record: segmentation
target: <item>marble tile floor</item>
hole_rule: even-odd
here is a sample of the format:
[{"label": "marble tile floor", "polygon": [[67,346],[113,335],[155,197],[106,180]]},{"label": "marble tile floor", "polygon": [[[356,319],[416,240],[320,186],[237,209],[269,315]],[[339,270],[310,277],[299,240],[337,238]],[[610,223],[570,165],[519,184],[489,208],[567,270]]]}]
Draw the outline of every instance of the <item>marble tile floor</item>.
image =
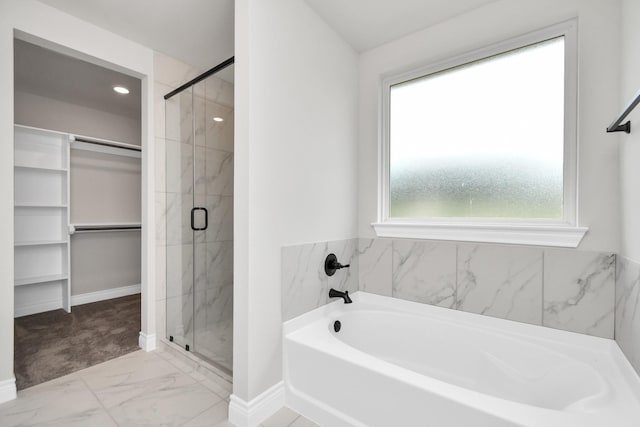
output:
[{"label": "marble tile floor", "polygon": [[[147,353],[140,350],[126,355],[21,391],[17,399],[0,405],[0,426],[86,426],[90,427],[115,426],[178,426],[193,427],[200,426],[223,427],[232,426],[227,419],[231,383],[211,375],[204,375],[169,352],[163,350]],[[284,408],[263,423],[261,427],[311,427],[317,425],[285,407]]]}]

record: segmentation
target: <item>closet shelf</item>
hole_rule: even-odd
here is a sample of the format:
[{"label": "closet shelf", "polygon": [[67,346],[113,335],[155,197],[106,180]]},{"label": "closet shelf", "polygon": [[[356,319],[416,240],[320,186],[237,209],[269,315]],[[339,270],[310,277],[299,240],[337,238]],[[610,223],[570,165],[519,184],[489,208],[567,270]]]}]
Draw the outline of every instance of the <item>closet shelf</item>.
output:
[{"label": "closet shelf", "polygon": [[69,209],[70,205],[69,184],[70,160],[67,134],[25,127],[14,126],[14,210],[15,214],[14,233],[14,285],[16,289],[16,300],[15,315],[35,314],[51,307],[44,302],[54,299],[61,301],[55,303],[68,312],[71,310],[70,283],[70,244],[65,228],[69,221]]},{"label": "closet shelf", "polygon": [[14,242],[14,247],[34,246],[55,245],[59,245],[66,244],[68,240],[43,240],[41,241],[18,242]]},{"label": "closet shelf", "polygon": [[14,282],[15,286],[20,286],[32,284],[44,283],[57,281],[69,279],[67,274],[56,274],[54,275],[37,276],[25,278],[16,278]]},{"label": "closet shelf", "polygon": [[23,169],[34,170],[52,172],[59,172],[66,173],[68,169],[64,168],[44,167],[39,166],[19,165],[15,165],[13,166],[17,169]]}]

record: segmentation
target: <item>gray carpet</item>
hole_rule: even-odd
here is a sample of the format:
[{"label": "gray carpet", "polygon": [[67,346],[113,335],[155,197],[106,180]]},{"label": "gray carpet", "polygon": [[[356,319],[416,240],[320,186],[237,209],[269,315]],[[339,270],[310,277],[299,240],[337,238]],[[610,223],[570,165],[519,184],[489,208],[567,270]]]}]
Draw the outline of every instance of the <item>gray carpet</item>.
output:
[{"label": "gray carpet", "polygon": [[15,338],[14,365],[17,386],[19,390],[92,366],[137,350],[141,316],[140,312],[141,304],[140,294],[73,307],[71,315],[62,310],[57,310],[16,318],[14,333]]}]

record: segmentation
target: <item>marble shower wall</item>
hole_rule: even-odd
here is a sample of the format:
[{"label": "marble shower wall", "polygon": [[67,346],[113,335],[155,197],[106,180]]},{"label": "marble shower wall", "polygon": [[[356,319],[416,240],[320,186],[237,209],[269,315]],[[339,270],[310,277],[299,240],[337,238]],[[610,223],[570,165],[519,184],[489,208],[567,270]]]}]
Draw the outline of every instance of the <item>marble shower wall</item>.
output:
[{"label": "marble shower wall", "polygon": [[[321,306],[329,302],[328,293],[330,288],[354,292],[358,290],[359,265],[357,256],[358,250],[358,239],[314,243],[283,247],[281,253],[281,260],[282,266],[281,273],[282,281],[281,298],[282,320],[285,321]],[[329,253],[334,253],[341,264],[349,264],[351,267],[338,270],[330,278],[324,271],[324,260]]]},{"label": "marble shower wall", "polygon": [[640,374],[640,263],[618,255],[616,265],[616,289],[615,326],[615,339],[625,355],[638,374]]},{"label": "marble shower wall", "polygon": [[615,254],[519,246],[507,246],[483,244],[460,244],[444,242],[383,239],[360,239],[358,248],[359,278],[359,290],[454,309],[608,338],[614,338]]},{"label": "marble shower wall", "polygon": [[[195,125],[195,159],[194,163],[196,180],[194,189],[195,205],[207,207],[209,221],[207,230],[196,232],[196,263],[200,257],[200,270],[196,265],[194,329],[194,350],[231,371],[232,367],[233,275],[233,164],[234,136],[233,132],[234,120],[234,88],[232,84],[213,75],[193,86],[193,110]],[[223,121],[213,121],[214,116]]]},{"label": "marble shower wall", "polygon": [[[167,311],[167,298],[173,302],[169,305],[176,308],[169,313],[170,322],[175,322],[176,318],[188,315],[193,307],[177,303],[182,299],[182,292],[192,292],[192,280],[183,276],[192,266],[192,245],[188,244],[188,238],[184,241],[184,227],[171,227],[167,234],[167,220],[175,222],[180,221],[179,208],[183,203],[182,197],[191,197],[187,191],[182,195],[183,186],[190,186],[187,180],[177,179],[173,176],[167,176],[167,161],[171,162],[178,161],[187,163],[180,166],[192,171],[193,165],[188,163],[188,158],[181,155],[180,132],[180,123],[172,119],[166,120],[166,116],[179,117],[179,104],[171,101],[165,105],[164,95],[201,73],[202,71],[155,51],[154,56],[154,131],[156,150],[155,177],[156,245],[156,335],[158,339],[166,337]],[[167,272],[166,255],[178,260],[180,268],[172,268]],[[167,293],[167,273],[172,283],[181,283],[181,290],[173,286]]]}]

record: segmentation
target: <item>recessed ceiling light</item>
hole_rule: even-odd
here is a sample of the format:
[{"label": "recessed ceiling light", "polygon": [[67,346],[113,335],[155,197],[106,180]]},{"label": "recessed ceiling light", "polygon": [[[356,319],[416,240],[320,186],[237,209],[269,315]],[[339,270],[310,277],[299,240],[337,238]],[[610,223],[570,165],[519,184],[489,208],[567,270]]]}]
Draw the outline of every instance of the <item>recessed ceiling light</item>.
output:
[{"label": "recessed ceiling light", "polygon": [[223,118],[219,117],[213,117],[213,121],[218,122],[223,122],[224,120]]},{"label": "recessed ceiling light", "polygon": [[116,92],[120,94],[129,94],[129,90],[125,87],[121,86],[114,86],[113,89]]}]

